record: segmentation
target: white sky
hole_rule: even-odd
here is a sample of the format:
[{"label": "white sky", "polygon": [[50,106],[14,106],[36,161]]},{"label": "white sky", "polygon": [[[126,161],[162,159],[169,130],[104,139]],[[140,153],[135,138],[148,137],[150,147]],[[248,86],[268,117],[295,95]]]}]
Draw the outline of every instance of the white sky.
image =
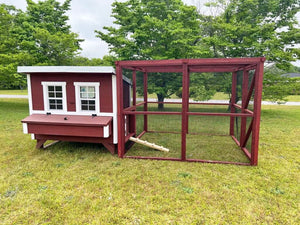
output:
[{"label": "white sky", "polygon": [[[111,4],[116,0],[71,0],[71,9],[68,13],[69,19],[69,23],[71,26],[73,32],[78,33],[80,38],[84,39],[84,42],[81,43],[82,52],[81,53],[82,56],[90,58],[101,58],[109,53],[108,46],[106,43],[99,38],[96,38],[94,30],[101,30],[103,26],[111,26],[113,22],[113,18],[110,17],[111,13]],[[26,0],[0,0],[0,3],[3,3],[13,5],[20,9],[25,10],[26,8]],[[209,0],[182,0],[187,4],[203,4]],[[298,13],[298,21],[300,21],[300,13]],[[298,61],[296,65],[300,66],[300,61]],[[64,2],[64,0],[57,0],[60,2]],[[39,0],[33,0],[36,2]]]}]

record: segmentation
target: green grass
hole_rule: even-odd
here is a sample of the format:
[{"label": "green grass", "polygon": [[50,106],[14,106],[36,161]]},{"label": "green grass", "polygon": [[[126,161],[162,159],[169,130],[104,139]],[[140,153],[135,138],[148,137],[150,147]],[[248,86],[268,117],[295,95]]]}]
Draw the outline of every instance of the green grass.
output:
[{"label": "green grass", "polygon": [[[115,155],[113,156],[100,145],[62,142],[46,150],[36,150],[34,141],[30,139],[30,135],[23,134],[20,120],[28,115],[27,101],[23,99],[0,99],[0,218],[1,224],[299,224],[300,220],[299,216],[300,146],[300,107],[292,106],[263,106],[259,158],[259,165],[255,167],[163,161],[120,159]],[[164,140],[176,146],[181,144],[177,137]],[[214,126],[216,130],[222,132],[222,121],[217,121]],[[230,143],[225,140],[224,149]],[[212,142],[219,141],[212,138]]]},{"label": "green grass", "polygon": [[0,95],[26,95],[28,94],[27,90],[0,90]]},{"label": "green grass", "polygon": [[287,97],[287,101],[294,102],[300,102],[300,95],[291,95]]}]

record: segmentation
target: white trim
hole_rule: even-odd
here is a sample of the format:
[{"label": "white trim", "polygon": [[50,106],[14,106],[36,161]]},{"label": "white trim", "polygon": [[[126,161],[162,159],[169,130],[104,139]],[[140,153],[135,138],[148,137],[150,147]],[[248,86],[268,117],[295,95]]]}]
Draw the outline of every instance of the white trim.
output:
[{"label": "white trim", "polygon": [[31,139],[34,140],[35,140],[35,134],[31,134]]},{"label": "white trim", "polygon": [[28,134],[28,127],[27,123],[22,123],[23,127],[23,132],[24,134]]},{"label": "white trim", "polygon": [[123,75],[122,78],[124,81],[131,85],[132,85],[132,81],[130,79]]},{"label": "white trim", "polygon": [[109,66],[18,66],[17,71],[19,73],[111,73],[115,74],[115,70],[113,67]]},{"label": "white trim", "polygon": [[31,84],[31,79],[30,74],[27,74],[27,83],[28,95],[29,109],[29,113],[31,116],[33,109],[32,99]]},{"label": "white trim", "polygon": [[[100,113],[100,94],[99,92],[100,82],[74,82],[75,90],[76,111],[77,113],[81,113],[96,114]],[[80,86],[94,86],[95,88],[95,109],[94,111],[88,110],[81,110],[80,92]]]},{"label": "white trim", "polygon": [[103,136],[104,138],[108,138],[109,136],[109,125],[105,126],[103,128]]},{"label": "white trim", "polygon": [[[71,111],[65,112],[59,111],[58,113],[58,111],[51,114],[56,115],[74,115],[91,116],[93,114],[95,114],[90,111],[85,112],[81,112]],[[105,112],[102,112],[98,113],[94,113],[98,116],[112,116],[113,118],[114,114],[113,113]],[[46,114],[47,112],[48,111],[40,110],[33,110],[32,113],[35,114]]]},{"label": "white trim", "polygon": [[100,87],[100,82],[74,82],[74,84],[73,82],[74,86],[96,86]]},{"label": "white trim", "polygon": [[118,143],[118,128],[117,111],[117,86],[116,75],[112,75],[112,86],[113,108],[113,143],[116,144]]},{"label": "white trim", "polygon": [[[66,86],[66,82],[62,82],[46,81],[42,81],[41,83],[43,87],[43,95],[44,107],[44,111],[53,113],[60,112],[67,112],[67,99]],[[62,86],[62,93],[63,97],[62,98],[63,104],[63,108],[64,109],[60,110],[54,109],[56,110],[50,109],[49,105],[48,96],[48,88],[46,87],[54,85],[55,86]]]}]

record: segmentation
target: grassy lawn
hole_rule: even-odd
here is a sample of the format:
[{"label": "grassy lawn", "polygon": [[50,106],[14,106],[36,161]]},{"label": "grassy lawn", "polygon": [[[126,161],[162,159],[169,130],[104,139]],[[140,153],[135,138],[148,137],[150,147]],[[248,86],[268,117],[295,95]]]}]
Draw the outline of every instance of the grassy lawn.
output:
[{"label": "grassy lawn", "polygon": [[0,90],[0,95],[26,95],[28,94],[27,89],[25,90]]},{"label": "grassy lawn", "polygon": [[[28,115],[28,105],[26,99],[0,99],[0,212],[0,224],[299,224],[300,190],[299,186],[300,178],[300,138],[300,106],[263,106],[262,115],[259,163],[257,167],[161,161],[122,159],[112,155],[99,144],[59,143],[46,150],[36,150],[34,141],[30,140],[30,135],[23,134],[20,120]],[[223,131],[222,120],[214,124],[207,120],[212,130]],[[179,138],[170,136],[164,141],[175,146],[181,145]],[[222,148],[230,148],[228,141],[210,138],[209,142],[214,143],[221,141]],[[206,142],[200,142],[201,146],[209,147]],[[140,149],[134,149],[137,153]]]}]

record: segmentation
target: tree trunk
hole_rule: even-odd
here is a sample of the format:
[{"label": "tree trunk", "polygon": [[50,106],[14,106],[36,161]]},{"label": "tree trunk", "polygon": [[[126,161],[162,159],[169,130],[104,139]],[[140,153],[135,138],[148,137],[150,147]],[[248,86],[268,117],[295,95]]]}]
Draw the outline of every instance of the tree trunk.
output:
[{"label": "tree trunk", "polygon": [[[164,100],[164,96],[160,94],[157,94],[158,102],[163,102]],[[162,103],[158,103],[158,108],[159,110],[163,110],[164,108],[164,104]]]}]

